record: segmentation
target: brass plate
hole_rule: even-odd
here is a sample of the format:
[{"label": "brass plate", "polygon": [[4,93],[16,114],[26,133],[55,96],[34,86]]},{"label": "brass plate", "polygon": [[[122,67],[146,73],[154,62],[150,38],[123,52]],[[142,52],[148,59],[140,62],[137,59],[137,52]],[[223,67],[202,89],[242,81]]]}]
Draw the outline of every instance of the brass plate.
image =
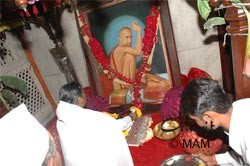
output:
[{"label": "brass plate", "polygon": [[162,162],[160,166],[206,166],[205,162],[199,158],[195,156],[189,155],[175,155],[167,159],[163,162]]},{"label": "brass plate", "polygon": [[[161,121],[160,123],[159,123],[154,127],[153,132],[156,137],[163,140],[170,140],[174,138],[179,135],[180,132],[179,123],[173,120],[168,121],[164,122],[163,126]],[[168,130],[174,130],[172,131],[168,131],[168,132],[161,130],[163,129],[161,128]],[[161,127],[162,124],[162,128]]]}]

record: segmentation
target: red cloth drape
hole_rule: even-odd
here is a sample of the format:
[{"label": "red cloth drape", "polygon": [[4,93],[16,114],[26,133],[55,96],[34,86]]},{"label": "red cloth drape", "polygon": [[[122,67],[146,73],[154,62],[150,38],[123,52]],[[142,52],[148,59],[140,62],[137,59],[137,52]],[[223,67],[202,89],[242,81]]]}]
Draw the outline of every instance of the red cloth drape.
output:
[{"label": "red cloth drape", "polygon": [[[152,139],[147,142],[145,142],[142,146],[136,147],[129,147],[131,152],[131,153],[134,163],[135,166],[158,166],[165,160],[171,156],[178,154],[185,154],[180,145],[179,143],[178,146],[174,148],[172,148],[167,144],[170,142],[161,140],[155,137],[152,138]],[[151,125],[152,129],[157,124],[162,121],[159,113],[154,113],[152,114],[151,115],[153,120],[153,124]],[[179,140],[178,136],[175,140],[178,141],[180,141]]]}]

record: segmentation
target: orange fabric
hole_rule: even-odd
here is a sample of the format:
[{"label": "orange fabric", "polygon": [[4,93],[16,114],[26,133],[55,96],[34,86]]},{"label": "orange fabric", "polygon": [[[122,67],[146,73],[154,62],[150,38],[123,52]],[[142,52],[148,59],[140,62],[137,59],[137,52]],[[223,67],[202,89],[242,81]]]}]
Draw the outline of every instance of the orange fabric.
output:
[{"label": "orange fabric", "polygon": [[114,50],[115,50],[117,46],[112,50],[112,51],[109,56],[109,60],[112,61],[113,65],[114,63],[114,68],[116,72],[118,72],[116,62],[115,64],[114,55]]},{"label": "orange fabric", "polygon": [[103,95],[101,96],[106,97],[108,98],[110,93],[114,90],[113,87],[112,79],[109,79],[105,73],[103,72],[101,72],[99,76],[99,80],[101,84],[101,87]]},{"label": "orange fabric", "polygon": [[[111,63],[110,64],[114,63],[113,64],[114,66],[114,70],[117,72],[118,72],[117,65],[115,62],[114,57],[114,50],[118,47],[116,46],[112,51],[109,56],[109,60],[113,62]],[[123,89],[122,85],[120,85],[120,89]]]}]

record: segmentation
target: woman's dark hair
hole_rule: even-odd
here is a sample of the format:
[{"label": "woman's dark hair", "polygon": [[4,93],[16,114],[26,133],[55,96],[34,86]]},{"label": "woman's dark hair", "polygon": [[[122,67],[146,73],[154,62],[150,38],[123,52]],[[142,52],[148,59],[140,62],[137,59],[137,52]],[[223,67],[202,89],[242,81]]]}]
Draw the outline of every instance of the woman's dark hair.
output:
[{"label": "woman's dark hair", "polygon": [[78,103],[77,102],[78,97],[81,97],[83,92],[82,91],[81,85],[79,83],[71,82],[72,83],[68,83],[62,86],[59,91],[59,100],[69,103],[74,104]]},{"label": "woman's dark hair", "polygon": [[232,105],[232,102],[228,95],[226,94],[222,88],[216,81],[206,78],[198,78],[196,79],[191,81],[187,86],[182,93],[181,98],[181,102],[180,106],[181,114],[188,115],[194,115],[200,117],[201,117],[204,112],[211,110],[220,113],[226,113]]}]

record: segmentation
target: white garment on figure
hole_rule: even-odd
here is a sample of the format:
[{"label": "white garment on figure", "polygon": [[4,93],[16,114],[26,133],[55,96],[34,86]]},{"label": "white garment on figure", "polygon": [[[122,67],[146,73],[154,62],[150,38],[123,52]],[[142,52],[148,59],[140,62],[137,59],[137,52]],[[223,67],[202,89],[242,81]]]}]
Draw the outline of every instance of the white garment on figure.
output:
[{"label": "white garment on figure", "polygon": [[[241,155],[244,161],[245,165],[250,165],[250,133],[249,129],[250,123],[250,98],[246,98],[248,99],[242,99],[237,101],[233,103],[233,109],[231,118],[230,122],[229,133],[229,145],[240,155]],[[228,152],[227,153],[221,154],[216,155],[216,160],[219,165],[224,164],[232,163],[234,166],[241,165],[243,164],[240,164],[236,163],[234,159],[230,156]]]},{"label": "white garment on figure", "polygon": [[129,166],[133,165],[132,158],[126,141],[122,131],[125,122],[119,121],[103,113],[79,107],[79,106],[60,101],[57,108],[57,114],[58,118],[57,123],[57,128],[59,135],[66,166],[97,166],[101,165],[108,166]]},{"label": "white garment on figure", "polygon": [[49,148],[49,136],[47,131],[29,112],[24,104],[22,104],[10,111],[10,112],[0,119],[0,166],[41,166],[45,158]]}]

